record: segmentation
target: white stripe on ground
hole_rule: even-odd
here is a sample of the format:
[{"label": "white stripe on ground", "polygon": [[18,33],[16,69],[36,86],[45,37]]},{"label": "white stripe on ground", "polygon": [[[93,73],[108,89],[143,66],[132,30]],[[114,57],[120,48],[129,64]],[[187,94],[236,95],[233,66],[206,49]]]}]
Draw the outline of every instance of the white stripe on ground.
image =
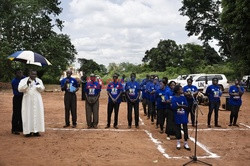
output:
[{"label": "white stripe on ground", "polygon": [[69,128],[45,128],[47,129],[57,131],[106,131],[121,132],[129,132],[133,131],[131,132],[137,131],[135,132],[139,131],[143,131],[144,130],[132,129],[85,129]]},{"label": "white stripe on ground", "polygon": [[[209,154],[209,156],[202,156],[204,157],[201,156],[200,158],[207,158],[205,157],[212,158],[219,158],[221,157],[216,154],[208,150],[208,148],[203,144],[202,144],[198,141],[196,142],[198,146],[204,150],[205,152]],[[195,139],[193,137],[189,136],[189,139],[193,142],[195,143]],[[184,133],[182,130],[182,135]]]},{"label": "white stripe on ground", "polygon": [[145,125],[142,119],[139,117],[139,119],[141,123],[141,125]]},{"label": "white stripe on ground", "polygon": [[[233,128],[235,129],[231,128],[233,129],[227,128],[229,129],[224,129],[220,128],[222,129],[216,128],[209,128],[205,129],[199,129],[196,131],[233,131],[244,130],[248,130],[250,129],[242,128]],[[189,131],[195,131],[195,129],[189,129]]]},{"label": "white stripe on ground", "polygon": [[240,123],[240,125],[242,125],[250,129],[250,126],[246,125],[247,124]]}]

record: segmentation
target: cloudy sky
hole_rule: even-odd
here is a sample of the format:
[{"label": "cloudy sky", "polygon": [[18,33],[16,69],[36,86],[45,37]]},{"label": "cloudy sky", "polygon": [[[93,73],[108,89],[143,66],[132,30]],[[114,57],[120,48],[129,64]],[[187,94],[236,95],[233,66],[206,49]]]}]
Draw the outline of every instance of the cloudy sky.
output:
[{"label": "cloudy sky", "polygon": [[136,64],[142,63],[142,59],[145,55],[145,51],[157,46],[158,42],[162,39],[170,39],[175,40],[178,44],[182,44],[190,42],[196,43],[200,43],[196,37],[187,37],[187,33],[185,30],[185,23],[187,22],[187,18],[180,15],[178,10],[182,5],[180,0],[62,0],[61,8],[63,8],[63,12],[60,16],[61,19],[65,21],[62,33],[65,33],[69,35],[78,52],[77,58],[94,59],[97,63],[107,65],[111,62],[119,63],[122,62],[128,62]]}]

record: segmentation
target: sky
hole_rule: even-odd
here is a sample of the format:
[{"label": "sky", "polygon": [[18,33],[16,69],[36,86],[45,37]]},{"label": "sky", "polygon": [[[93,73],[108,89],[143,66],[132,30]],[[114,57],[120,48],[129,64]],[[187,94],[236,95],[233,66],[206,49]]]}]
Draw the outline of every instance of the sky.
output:
[{"label": "sky", "polygon": [[[77,58],[81,58],[92,59],[98,63],[108,66],[109,63],[113,63],[129,62],[135,64],[142,64],[142,59],[145,55],[145,51],[157,46],[160,40],[170,39],[175,41],[179,44],[192,43],[200,44],[201,42],[195,36],[189,37],[187,35],[188,31],[185,31],[185,25],[188,19],[188,18],[180,15],[179,9],[182,5],[180,0],[63,0],[60,6],[64,9],[59,18],[64,21],[64,27],[61,33],[68,34],[78,53]],[[79,64],[75,63],[77,67]]]}]

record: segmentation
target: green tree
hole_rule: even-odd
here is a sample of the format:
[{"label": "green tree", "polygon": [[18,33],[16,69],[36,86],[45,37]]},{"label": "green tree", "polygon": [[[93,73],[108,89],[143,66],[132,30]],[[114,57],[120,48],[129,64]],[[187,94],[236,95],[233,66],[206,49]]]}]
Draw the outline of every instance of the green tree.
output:
[{"label": "green tree", "polygon": [[91,58],[90,60],[83,58],[79,58],[78,61],[80,64],[80,69],[78,70],[85,72],[85,74],[90,75],[88,74],[94,73],[96,74],[101,73],[105,73],[105,75],[107,71],[105,66],[104,65],[100,65],[93,60]]},{"label": "green tree", "polygon": [[180,52],[181,46],[177,45],[175,41],[171,40],[161,40],[158,44],[156,48],[152,48],[152,49],[146,51],[145,54],[144,58],[142,60],[143,62],[148,64],[152,71],[165,71],[166,67],[175,67],[180,65],[180,61],[179,63],[180,57]]}]

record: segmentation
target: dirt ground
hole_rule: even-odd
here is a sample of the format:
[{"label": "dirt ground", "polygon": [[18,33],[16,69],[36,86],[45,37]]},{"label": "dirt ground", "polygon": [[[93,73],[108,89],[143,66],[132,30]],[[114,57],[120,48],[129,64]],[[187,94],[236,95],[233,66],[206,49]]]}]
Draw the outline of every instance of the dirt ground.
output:
[{"label": "dirt ground", "polygon": [[[191,139],[195,137],[195,133],[192,127],[189,125],[189,132],[190,138],[189,143],[192,150],[190,151],[176,149],[176,140],[172,140],[168,141],[165,134],[160,134],[158,129],[155,129],[155,125],[151,125],[143,114],[142,107],[140,103],[140,129],[136,129],[133,125],[131,129],[127,129],[127,108],[126,103],[122,103],[120,107],[119,118],[119,129],[104,129],[107,117],[107,98],[106,91],[102,90],[100,101],[99,124],[99,129],[86,129],[85,104],[81,99],[81,91],[77,92],[78,99],[77,104],[78,125],[76,129],[70,128],[64,129],[64,115],[63,92],[44,92],[42,95],[45,108],[45,118],[46,132],[40,137],[35,137],[27,138],[22,135],[15,135],[11,134],[12,99],[12,94],[11,90],[1,90],[0,95],[0,120],[1,124],[0,129],[0,165],[85,165],[129,165],[142,166],[153,165],[157,166],[166,165],[181,165],[189,161],[189,156],[193,156],[194,150],[194,144]],[[199,159],[214,165],[221,165],[228,166],[235,165],[239,166],[250,165],[250,109],[250,92],[244,94],[243,99],[243,104],[240,111],[238,120],[240,127],[228,127],[230,111],[219,111],[219,122],[222,128],[215,128],[207,129],[206,124],[208,108],[204,106],[200,106],[203,116],[199,110],[198,140],[200,144],[197,148],[197,155]],[[49,90],[54,90],[58,86],[45,86]],[[225,103],[225,98],[223,98],[221,103]]]}]

